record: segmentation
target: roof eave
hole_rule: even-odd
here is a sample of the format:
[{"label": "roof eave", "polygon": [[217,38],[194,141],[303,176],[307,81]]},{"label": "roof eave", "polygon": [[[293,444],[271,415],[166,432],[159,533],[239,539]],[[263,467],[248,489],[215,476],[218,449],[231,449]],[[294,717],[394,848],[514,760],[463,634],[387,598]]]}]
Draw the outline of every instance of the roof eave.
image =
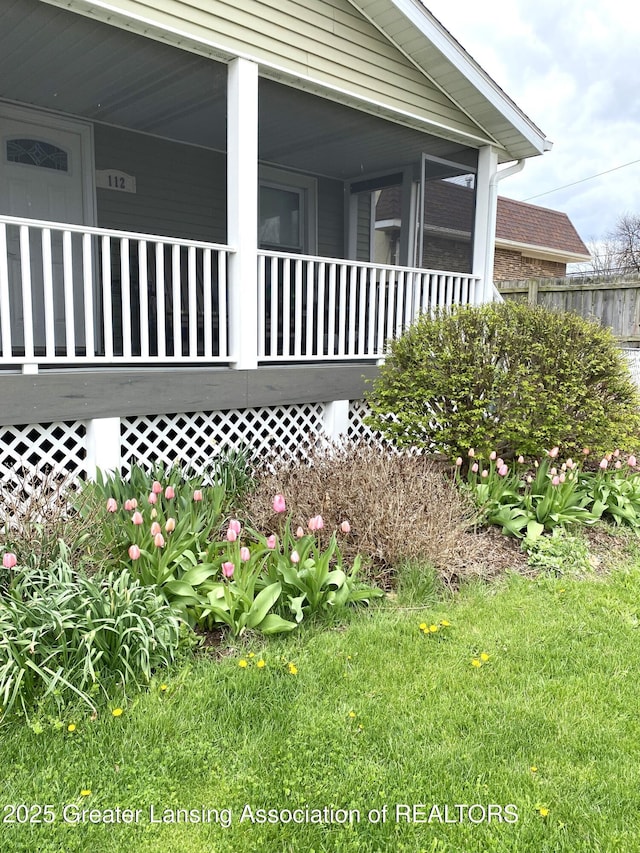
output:
[{"label": "roof eave", "polygon": [[587,253],[581,253],[547,247],[511,240],[496,238],[495,243],[496,248],[519,251],[527,256],[545,260],[555,261],[561,263],[571,263],[586,262],[591,260],[591,255]]}]

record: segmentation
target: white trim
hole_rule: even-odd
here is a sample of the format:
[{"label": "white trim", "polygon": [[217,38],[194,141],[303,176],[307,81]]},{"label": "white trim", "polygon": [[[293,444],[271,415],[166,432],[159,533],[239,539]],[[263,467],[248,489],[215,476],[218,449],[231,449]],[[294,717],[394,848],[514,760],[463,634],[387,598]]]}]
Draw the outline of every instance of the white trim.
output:
[{"label": "white trim", "polygon": [[544,247],[537,245],[502,239],[495,239],[495,249],[516,250],[526,257],[556,261],[560,263],[572,263],[592,260],[590,254],[580,254],[563,250]]},{"label": "white trim", "polygon": [[0,100],[0,116],[13,120],[28,123],[32,123],[79,135],[81,150],[83,224],[91,227],[97,223],[97,212],[94,173],[95,168],[93,130],[93,125],[89,122],[76,119],[71,119],[51,110],[20,105],[10,101]]},{"label": "white trim", "polygon": [[292,191],[298,191],[303,201],[302,218],[302,229],[303,245],[301,249],[302,253],[308,255],[315,255],[317,251],[317,179],[313,176],[276,167],[259,164],[258,171],[258,178],[259,188],[263,186]]}]

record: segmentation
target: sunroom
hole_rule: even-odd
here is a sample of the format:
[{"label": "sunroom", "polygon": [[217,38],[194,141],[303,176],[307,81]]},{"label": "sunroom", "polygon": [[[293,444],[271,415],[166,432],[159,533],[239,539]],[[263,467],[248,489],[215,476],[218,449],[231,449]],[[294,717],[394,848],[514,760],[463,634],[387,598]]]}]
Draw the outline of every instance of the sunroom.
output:
[{"label": "sunroom", "polygon": [[[277,362],[376,361],[386,340],[428,307],[490,299],[491,184],[499,161],[542,151],[544,138],[515,140],[511,152],[422,72],[414,56],[390,42],[380,23],[349,2],[290,3],[288,14],[257,3],[269,25],[261,35],[260,17],[213,1],[205,12],[189,7],[194,20],[170,17],[185,3],[161,4],[163,14],[140,3],[42,2],[38,0],[0,0],[0,363],[26,372],[44,366],[208,363],[246,368]],[[423,243],[425,209],[442,234],[429,253]],[[391,190],[396,201],[392,226],[377,213],[378,202]],[[452,211],[453,190],[461,185],[471,190],[474,203]],[[398,107],[399,91],[413,109]],[[445,250],[453,234],[456,253]],[[285,33],[299,42],[284,46]]]}]

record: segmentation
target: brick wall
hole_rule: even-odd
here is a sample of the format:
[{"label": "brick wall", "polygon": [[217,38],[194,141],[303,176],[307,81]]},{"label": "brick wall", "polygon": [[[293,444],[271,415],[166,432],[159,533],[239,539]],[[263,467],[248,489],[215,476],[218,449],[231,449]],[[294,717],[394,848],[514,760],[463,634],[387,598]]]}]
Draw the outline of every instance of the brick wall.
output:
[{"label": "brick wall", "polygon": [[519,280],[534,277],[563,277],[566,273],[566,264],[523,256],[520,252],[497,248],[494,257],[494,280],[499,281]]}]

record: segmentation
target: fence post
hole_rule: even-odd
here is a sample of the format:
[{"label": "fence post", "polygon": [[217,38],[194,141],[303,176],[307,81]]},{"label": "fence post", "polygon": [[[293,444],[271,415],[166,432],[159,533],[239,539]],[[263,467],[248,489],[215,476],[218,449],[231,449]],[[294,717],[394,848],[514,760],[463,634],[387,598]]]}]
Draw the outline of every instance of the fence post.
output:
[{"label": "fence post", "polygon": [[324,430],[324,437],[331,442],[337,442],[348,437],[349,419],[350,400],[337,400],[325,403],[323,420]]},{"label": "fence post", "polygon": [[119,470],[121,462],[120,421],[119,416],[109,418],[98,418],[87,421],[86,426],[86,462],[87,476],[89,480],[95,480],[98,468],[103,472],[113,472]]},{"label": "fence post", "polygon": [[530,279],[528,282],[528,304],[533,306],[537,305],[538,299],[539,282],[538,279]]}]

